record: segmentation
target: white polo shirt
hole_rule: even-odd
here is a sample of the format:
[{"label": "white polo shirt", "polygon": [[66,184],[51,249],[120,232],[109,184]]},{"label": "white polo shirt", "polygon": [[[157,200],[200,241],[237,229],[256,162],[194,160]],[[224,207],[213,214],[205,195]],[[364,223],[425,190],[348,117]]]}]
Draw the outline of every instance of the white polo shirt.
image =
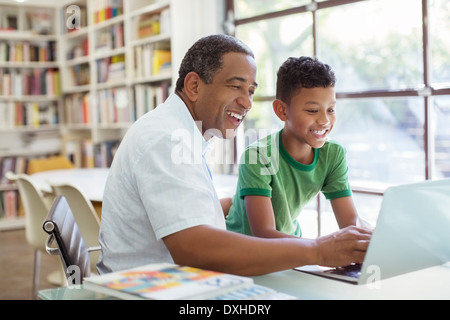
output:
[{"label": "white polo shirt", "polygon": [[99,273],[105,273],[157,262],[174,262],[162,239],[168,235],[192,227],[205,224],[225,229],[225,221],[219,200],[214,187],[204,155],[209,145],[202,135],[183,101],[175,93],[168,97],[165,103],[138,119],[128,131],[122,141],[112,163],[103,198],[102,217],[99,239],[102,250],[97,266]]}]

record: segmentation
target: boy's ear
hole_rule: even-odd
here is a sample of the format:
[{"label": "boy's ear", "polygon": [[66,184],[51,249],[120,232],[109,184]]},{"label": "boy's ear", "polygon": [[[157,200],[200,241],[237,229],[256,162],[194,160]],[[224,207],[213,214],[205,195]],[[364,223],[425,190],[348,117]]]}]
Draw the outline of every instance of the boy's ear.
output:
[{"label": "boy's ear", "polygon": [[200,80],[201,82],[200,76],[195,72],[189,72],[186,76],[184,82],[184,89],[185,93],[190,100],[193,101],[197,101],[199,90]]},{"label": "boy's ear", "polygon": [[275,99],[273,102],[273,110],[280,120],[285,121],[287,120],[286,111],[287,105],[282,101],[278,99]]}]

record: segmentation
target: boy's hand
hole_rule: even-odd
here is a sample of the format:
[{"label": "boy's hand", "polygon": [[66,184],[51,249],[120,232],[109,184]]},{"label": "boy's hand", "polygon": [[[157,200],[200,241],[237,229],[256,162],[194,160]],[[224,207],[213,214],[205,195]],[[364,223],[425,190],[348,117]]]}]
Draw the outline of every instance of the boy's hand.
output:
[{"label": "boy's hand", "polygon": [[316,239],[317,249],[318,255],[317,260],[319,265],[331,267],[335,267],[348,265],[352,263],[362,263],[364,259],[371,237],[373,231],[353,226],[350,226],[329,235],[323,236]]}]

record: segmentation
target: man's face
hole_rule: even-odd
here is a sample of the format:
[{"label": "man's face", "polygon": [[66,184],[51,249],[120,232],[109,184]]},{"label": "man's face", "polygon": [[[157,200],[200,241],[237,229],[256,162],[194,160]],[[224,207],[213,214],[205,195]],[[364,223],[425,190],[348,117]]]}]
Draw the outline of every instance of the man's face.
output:
[{"label": "man's face", "polygon": [[216,73],[211,84],[205,84],[202,80],[199,89],[199,93],[194,113],[197,121],[201,121],[202,125],[202,133],[207,140],[214,136],[226,138],[233,138],[236,130],[243,120],[248,111],[251,110],[253,95],[257,86],[256,81],[256,64],[253,58],[245,53],[228,53],[223,56],[223,67]]}]

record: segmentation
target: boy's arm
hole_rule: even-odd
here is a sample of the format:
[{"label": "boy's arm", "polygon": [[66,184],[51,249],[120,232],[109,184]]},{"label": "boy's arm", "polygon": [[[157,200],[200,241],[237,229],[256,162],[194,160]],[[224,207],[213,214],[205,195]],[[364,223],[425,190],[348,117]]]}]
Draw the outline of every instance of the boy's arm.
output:
[{"label": "boy's arm", "polygon": [[252,231],[253,236],[264,238],[287,238],[289,237],[296,238],[296,237],[281,232],[276,230],[276,226],[273,208],[272,207],[271,198],[264,196],[260,196],[253,195],[249,196],[245,196],[244,200],[248,219],[250,227]]},{"label": "boy's arm", "polygon": [[351,225],[356,225],[358,218],[358,214],[352,198],[351,196],[346,196],[348,197],[344,197],[333,199],[330,202],[337,222],[340,229],[344,228]]}]

